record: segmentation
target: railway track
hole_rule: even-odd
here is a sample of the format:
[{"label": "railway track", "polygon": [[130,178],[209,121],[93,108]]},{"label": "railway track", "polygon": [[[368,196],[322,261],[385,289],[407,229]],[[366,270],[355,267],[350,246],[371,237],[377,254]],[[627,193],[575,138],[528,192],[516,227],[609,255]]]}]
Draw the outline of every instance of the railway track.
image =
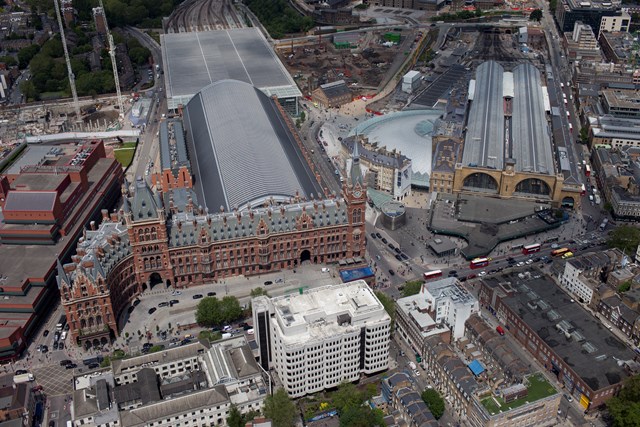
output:
[{"label": "railway track", "polygon": [[168,19],[165,26],[165,31],[169,33],[192,32],[244,28],[243,22],[232,5],[230,0],[187,0],[178,7],[171,15]]}]

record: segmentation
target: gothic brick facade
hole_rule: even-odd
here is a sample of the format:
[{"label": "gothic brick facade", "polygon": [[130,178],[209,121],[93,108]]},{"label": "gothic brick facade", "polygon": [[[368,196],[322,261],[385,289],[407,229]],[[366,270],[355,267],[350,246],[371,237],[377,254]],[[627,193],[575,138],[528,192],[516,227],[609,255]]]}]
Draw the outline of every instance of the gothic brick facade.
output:
[{"label": "gothic brick facade", "polygon": [[86,347],[104,344],[119,333],[118,318],[137,296],[147,288],[158,284],[180,288],[210,283],[223,278],[241,275],[247,276],[295,268],[302,262],[327,263],[365,255],[365,193],[360,172],[352,170],[351,183],[344,185],[342,198],[319,200],[303,200],[298,197],[283,205],[269,203],[265,206],[240,212],[222,212],[213,214],[194,206],[191,197],[182,210],[174,207],[171,193],[165,195],[167,209],[160,194],[152,192],[142,179],[138,179],[131,190],[123,186],[124,202],[120,212],[109,217],[105,211],[100,225],[94,230],[86,230],[71,263],[58,266],[58,284],[72,339]]}]

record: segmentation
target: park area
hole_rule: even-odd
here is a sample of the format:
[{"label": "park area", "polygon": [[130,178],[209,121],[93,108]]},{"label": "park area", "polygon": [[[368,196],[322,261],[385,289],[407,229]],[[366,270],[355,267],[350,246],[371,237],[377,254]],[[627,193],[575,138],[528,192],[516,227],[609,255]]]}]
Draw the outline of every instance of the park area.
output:
[{"label": "park area", "polygon": [[127,142],[122,144],[122,146],[114,149],[114,156],[117,161],[124,167],[128,167],[131,163],[133,159],[135,153],[136,147],[136,142]]}]

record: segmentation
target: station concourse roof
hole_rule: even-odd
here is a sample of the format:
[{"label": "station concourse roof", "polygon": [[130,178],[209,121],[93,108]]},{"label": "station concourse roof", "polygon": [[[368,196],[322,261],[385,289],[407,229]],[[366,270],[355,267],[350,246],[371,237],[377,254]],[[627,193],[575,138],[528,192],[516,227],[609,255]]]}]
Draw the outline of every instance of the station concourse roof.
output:
[{"label": "station concourse roof", "polygon": [[220,80],[231,79],[240,80],[255,86],[269,96],[280,98],[301,97],[301,92],[258,28],[250,28],[184,33],[173,33],[161,35],[161,44],[168,109],[176,109],[180,104],[185,105],[199,91],[210,84]]}]

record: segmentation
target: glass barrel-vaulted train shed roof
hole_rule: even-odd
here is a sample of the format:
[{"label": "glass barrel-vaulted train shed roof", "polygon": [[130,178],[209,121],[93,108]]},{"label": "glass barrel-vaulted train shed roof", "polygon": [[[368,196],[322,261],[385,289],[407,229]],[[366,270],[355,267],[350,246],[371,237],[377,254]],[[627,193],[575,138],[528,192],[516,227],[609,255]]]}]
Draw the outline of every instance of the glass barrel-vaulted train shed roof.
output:
[{"label": "glass barrel-vaulted train shed roof", "polygon": [[286,202],[298,194],[302,197],[321,196],[322,190],[305,160],[295,139],[278,109],[277,103],[257,88],[247,83],[234,80],[222,80],[209,85],[194,95],[184,109],[184,122],[188,149],[195,181],[194,189],[199,202],[211,212],[217,212],[221,206],[226,211],[247,209],[249,205],[258,206],[268,201]]},{"label": "glass barrel-vaulted train shed roof", "polygon": [[269,96],[275,96],[280,99],[298,97],[302,95],[297,86],[260,31],[256,27],[249,28],[187,33],[174,33],[161,35],[162,56],[168,109],[177,109],[179,105],[186,105],[193,96],[204,87],[219,80],[232,79],[248,83],[256,87]]}]

